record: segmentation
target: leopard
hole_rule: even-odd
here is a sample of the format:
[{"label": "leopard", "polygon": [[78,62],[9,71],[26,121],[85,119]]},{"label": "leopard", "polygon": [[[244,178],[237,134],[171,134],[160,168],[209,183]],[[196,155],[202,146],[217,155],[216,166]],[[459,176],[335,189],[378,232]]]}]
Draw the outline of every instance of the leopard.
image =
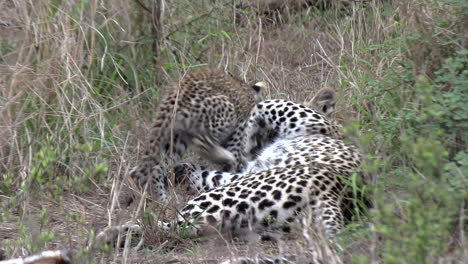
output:
[{"label": "leopard", "polygon": [[[163,202],[168,200],[169,195],[168,191],[168,164],[177,163],[187,151],[188,147],[192,145],[195,139],[201,146],[205,140],[209,140],[210,145],[214,146],[214,151],[224,151],[224,149],[216,146],[225,142],[242,121],[248,118],[250,111],[262,97],[262,82],[253,85],[249,85],[235,77],[231,74],[211,67],[206,67],[191,72],[182,77],[179,82],[175,82],[166,90],[166,95],[159,103],[155,118],[144,146],[143,153],[136,165],[130,172],[130,179],[140,187],[150,184],[156,199]],[[212,157],[224,156],[229,157],[230,153],[216,153]]]},{"label": "leopard", "polygon": [[[193,217],[199,213],[207,218],[211,218],[210,223],[226,221],[224,211],[221,218],[207,214],[214,211],[213,207],[218,206],[223,210],[227,210],[238,216],[239,212],[230,208],[226,209],[230,203],[234,205],[241,204],[252,206],[247,209],[253,212],[258,212],[266,208],[255,202],[259,199],[268,205],[281,204],[281,199],[274,199],[283,196],[294,196],[288,201],[307,199],[299,194],[311,188],[319,191],[312,196],[314,200],[329,199],[339,199],[335,201],[340,207],[330,207],[335,213],[329,215],[333,223],[324,222],[326,233],[333,236],[342,226],[344,215],[346,222],[351,220],[353,213],[353,208],[354,190],[344,184],[359,167],[362,159],[362,153],[359,148],[351,144],[347,144],[342,140],[319,134],[314,134],[291,139],[281,139],[266,147],[254,161],[250,161],[245,171],[238,173],[210,170],[198,164],[192,163],[181,163],[175,167],[176,183],[184,186],[188,192],[200,194],[188,203],[188,207],[184,207],[181,212],[186,212],[182,219]],[[301,179],[312,181],[311,186],[302,181],[299,185],[290,184],[296,181],[284,175],[297,175],[292,170],[307,171],[311,168],[320,168],[325,175],[309,175]],[[234,182],[243,181],[244,177],[258,179],[237,184],[228,191],[223,192],[209,191],[224,186],[229,186]],[[226,225],[233,226],[230,219]],[[274,175],[265,176],[265,173],[274,173]],[[287,168],[287,174],[280,168]],[[325,178],[328,179],[322,183],[319,181]],[[253,192],[260,198],[254,198]],[[191,214],[185,211],[196,211]],[[329,197],[327,192],[333,192]],[[272,213],[275,218],[278,213]],[[331,190],[327,187],[331,183]],[[221,230],[225,231],[221,223]],[[299,211],[306,209],[300,207]],[[319,210],[316,207],[313,211]]]},{"label": "leopard", "polygon": [[293,102],[285,99],[277,99],[267,100],[257,103],[251,111],[250,116],[244,122],[239,124],[238,128],[234,132],[223,144],[219,145],[211,143],[209,139],[197,144],[199,148],[204,149],[204,153],[211,153],[211,158],[220,155],[213,159],[223,171],[230,172],[240,172],[244,170],[249,162],[255,159],[259,152],[277,139],[287,139],[314,134],[319,134],[341,139],[343,136],[341,132],[341,126],[338,122],[331,118],[336,101],[336,91],[325,88],[318,91],[316,95],[312,101],[313,109],[302,104]]},{"label": "leopard", "polygon": [[219,186],[201,193],[188,201],[185,206],[180,209],[180,215],[177,219],[176,226],[192,226],[190,235],[195,237],[200,236],[206,236],[212,233],[225,233],[235,237],[240,237],[249,232],[254,232],[258,234],[274,232],[278,230],[286,232],[290,231],[290,224],[310,211],[314,217],[315,224],[329,236],[334,237],[343,226],[344,219],[342,206],[349,192],[349,187],[343,181],[351,175],[342,173],[333,165],[312,162],[306,165],[297,165],[293,164],[261,171],[249,173],[227,184]]},{"label": "leopard", "polygon": [[341,175],[349,175],[360,166],[362,158],[362,153],[359,148],[352,144],[347,144],[343,140],[334,138],[320,134],[310,134],[312,135],[301,136],[291,139],[277,139],[272,144],[265,147],[255,159],[249,162],[243,171],[236,173],[210,169],[197,163],[187,162],[178,164],[174,167],[175,179],[175,183],[180,186],[188,193],[198,193],[206,191],[222,185],[225,185],[240,178],[249,173],[257,172],[277,167],[306,165],[312,162],[333,166]]},{"label": "leopard", "polygon": [[[344,218],[343,207],[352,192],[351,187],[344,182],[351,175],[342,173],[332,164],[324,164],[312,162],[306,165],[299,165],[291,164],[262,171],[249,173],[227,184],[210,189],[195,196],[191,199],[179,210],[175,221],[157,220],[153,225],[167,232],[175,232],[182,233],[188,237],[203,237],[220,234],[233,238],[240,238],[248,236],[253,233],[261,237],[270,237],[274,234],[290,232],[292,225],[302,219],[312,219],[313,228],[325,233],[328,238],[335,238],[344,225]],[[141,234],[143,230],[142,224],[132,222],[115,228],[105,230],[98,234],[97,240],[107,239],[107,242],[115,240],[116,232],[128,231],[130,229]]]}]

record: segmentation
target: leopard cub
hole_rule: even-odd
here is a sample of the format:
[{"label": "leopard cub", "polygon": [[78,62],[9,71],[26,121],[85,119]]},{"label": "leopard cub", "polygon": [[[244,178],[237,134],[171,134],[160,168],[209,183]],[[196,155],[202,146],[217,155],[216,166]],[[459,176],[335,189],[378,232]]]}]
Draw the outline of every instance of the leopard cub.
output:
[{"label": "leopard cub", "polygon": [[[149,134],[143,154],[137,165],[130,173],[131,178],[141,187],[148,183],[152,184],[149,189],[157,195],[156,199],[167,202],[168,196],[168,176],[167,163],[179,161],[185,153],[187,149],[195,140],[202,145],[205,140],[209,140],[210,145],[220,145],[231,135],[239,123],[247,118],[254,105],[261,99],[261,84],[250,86],[234,77],[230,74],[219,70],[208,68],[202,68],[186,75],[179,81],[172,84],[166,95],[159,105],[154,122]],[[215,153],[214,157],[232,155],[227,153]],[[223,148],[214,148],[222,152]]]}]

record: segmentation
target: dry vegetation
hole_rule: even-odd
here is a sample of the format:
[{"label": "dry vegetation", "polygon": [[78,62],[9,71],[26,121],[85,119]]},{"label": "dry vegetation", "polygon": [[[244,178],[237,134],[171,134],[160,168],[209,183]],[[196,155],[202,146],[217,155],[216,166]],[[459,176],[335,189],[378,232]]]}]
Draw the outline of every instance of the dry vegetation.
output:
[{"label": "dry vegetation", "polygon": [[[467,45],[468,7],[464,0],[357,1],[342,5],[323,6],[301,5],[270,12],[255,4],[240,7],[238,1],[152,1],[98,0],[40,1],[0,0],[0,247],[6,258],[22,256],[48,249],[71,248],[76,263],[211,263],[237,255],[277,255],[302,252],[311,247],[324,253],[324,263],[331,263],[330,256],[338,257],[345,263],[466,263],[468,259],[465,224],[468,193],[467,116],[468,58]],[[137,159],[158,100],[168,83],[178,79],[185,71],[208,64],[229,70],[247,81],[264,80],[270,85],[266,97],[286,98],[299,102],[308,102],[321,87],[334,88],[340,96],[336,118],[345,123],[348,136],[362,147],[368,158],[363,168],[367,188],[374,205],[370,212],[349,225],[332,248],[319,236],[308,237],[309,231],[299,230],[295,239],[287,240],[277,245],[263,244],[242,245],[229,243],[219,238],[192,240],[171,234],[149,233],[145,244],[137,251],[132,248],[136,243],[115,248],[86,248],[102,228],[142,216],[151,219],[172,208],[161,208],[153,202],[141,200],[139,205],[127,208],[120,204],[129,170]]]}]

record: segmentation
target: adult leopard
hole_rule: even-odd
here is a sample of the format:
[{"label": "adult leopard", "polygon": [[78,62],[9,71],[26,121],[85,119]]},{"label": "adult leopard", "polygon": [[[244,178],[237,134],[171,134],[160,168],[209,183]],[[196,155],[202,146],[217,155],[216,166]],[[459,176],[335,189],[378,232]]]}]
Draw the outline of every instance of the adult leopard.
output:
[{"label": "adult leopard", "polygon": [[198,164],[192,163],[182,163],[177,165],[174,170],[176,184],[180,185],[189,192],[204,192],[219,186],[225,185],[242,177],[248,174],[263,171],[277,167],[296,166],[302,165],[306,166],[311,163],[322,164],[332,166],[342,175],[349,175],[359,167],[362,157],[360,150],[355,146],[351,144],[347,144],[341,140],[319,134],[313,134],[311,135],[301,136],[291,139],[278,139],[263,149],[255,159],[248,162],[246,167],[242,172],[234,173],[223,171],[211,170]]},{"label": "adult leopard", "polygon": [[204,153],[210,153],[212,157],[218,154],[221,154],[212,160],[219,163],[225,172],[239,172],[244,171],[249,161],[254,160],[256,156],[262,149],[277,139],[291,139],[297,137],[318,134],[326,135],[335,138],[342,138],[341,131],[341,125],[334,120],[330,118],[334,110],[337,100],[336,92],[332,89],[328,88],[323,88],[317,92],[313,98],[308,102],[304,104],[299,104],[288,100],[280,99],[262,101],[253,108],[247,120],[239,125],[233,134],[221,146],[210,142],[209,137],[201,142],[196,141],[199,148],[204,149]]}]

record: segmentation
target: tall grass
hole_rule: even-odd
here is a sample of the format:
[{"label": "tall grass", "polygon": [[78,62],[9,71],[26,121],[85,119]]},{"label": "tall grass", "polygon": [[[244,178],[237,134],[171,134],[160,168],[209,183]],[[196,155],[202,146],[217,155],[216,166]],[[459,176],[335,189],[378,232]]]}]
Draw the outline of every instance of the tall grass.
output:
[{"label": "tall grass", "polygon": [[[119,196],[131,165],[138,158],[139,146],[144,139],[157,103],[166,85],[188,70],[208,64],[230,70],[247,81],[265,80],[271,85],[266,96],[303,101],[313,98],[313,92],[324,87],[334,88],[341,95],[336,118],[345,122],[348,133],[366,152],[367,158],[363,168],[374,207],[368,217],[351,225],[342,237],[343,259],[358,263],[431,263],[467,260],[465,233],[468,165],[466,95],[468,58],[466,28],[468,21],[467,6],[463,0],[398,1],[375,1],[347,6],[344,13],[342,8],[286,10],[272,21],[263,13],[259,16],[254,9],[237,10],[231,1],[139,1],[147,10],[135,1],[78,0],[74,1],[6,1],[0,5],[4,11],[0,12],[0,78],[0,234],[5,238],[0,245],[11,256],[67,245],[83,249],[99,228],[120,222],[125,214],[135,216],[135,210],[120,212]],[[130,261],[130,251],[115,250],[111,255],[82,251],[83,262]],[[151,11],[153,3],[162,3],[159,29]],[[162,248],[165,242],[155,242],[155,248]]]},{"label": "tall grass", "polygon": [[395,1],[354,11],[352,20],[336,22],[334,29],[342,41],[342,57],[339,64],[334,65],[344,79],[342,83],[358,91],[353,94],[358,97],[350,100],[360,114],[361,141],[368,154],[368,164],[362,167],[370,173],[374,189],[374,208],[371,217],[371,241],[379,244],[373,246],[372,252],[359,260],[364,263],[380,261],[387,263],[425,263],[448,262],[467,258],[464,227],[466,212],[465,201],[467,197],[466,158],[467,137],[466,130],[467,123],[466,98],[463,94],[466,90],[468,73],[465,68],[467,61],[466,39],[461,24],[467,22],[466,4],[462,1]]},{"label": "tall grass", "polygon": [[[151,98],[160,92],[152,86],[153,81],[151,63],[141,60],[147,45],[143,41],[135,42],[141,35],[135,32],[134,17],[141,11],[125,0],[111,4],[101,1],[42,1],[38,2],[14,1],[4,4],[8,14],[17,14],[17,17],[4,17],[11,20],[11,26],[1,30],[15,30],[22,35],[2,40],[2,47],[11,47],[1,50],[3,62],[2,71],[7,75],[0,93],[1,99],[2,141],[0,171],[1,176],[0,189],[2,194],[0,222],[16,224],[16,228],[6,235],[1,245],[15,255],[22,249],[32,253],[49,247],[53,244],[76,243],[84,247],[88,236],[92,236],[92,229],[87,225],[104,217],[107,201],[102,199],[110,194],[110,188],[106,185],[120,183],[120,177],[128,168],[128,148],[137,144],[129,132],[138,126],[137,120],[145,117],[138,105],[131,102],[146,97]],[[74,197],[85,203],[81,207]]]}]

